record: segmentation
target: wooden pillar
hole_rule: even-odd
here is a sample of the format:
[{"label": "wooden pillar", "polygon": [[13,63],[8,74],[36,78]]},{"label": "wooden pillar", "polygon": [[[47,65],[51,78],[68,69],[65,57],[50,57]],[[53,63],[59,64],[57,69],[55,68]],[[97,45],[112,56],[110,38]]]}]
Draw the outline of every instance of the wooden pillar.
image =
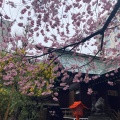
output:
[{"label": "wooden pillar", "polygon": [[120,82],[118,85],[118,96],[119,102],[118,104],[119,108],[119,112],[120,110]]},{"label": "wooden pillar", "polygon": [[105,95],[104,93],[105,97],[104,95],[105,105],[105,109],[111,109],[110,106],[109,102],[108,93],[107,89],[104,91]]},{"label": "wooden pillar", "polygon": [[73,104],[74,102],[74,93],[75,95],[74,90],[73,90],[69,92],[69,105]]},{"label": "wooden pillar", "polygon": [[80,99],[85,106],[89,108],[91,108],[92,105],[91,100],[91,95],[88,95],[87,93],[88,89],[88,85],[85,83],[81,83],[80,86]]}]

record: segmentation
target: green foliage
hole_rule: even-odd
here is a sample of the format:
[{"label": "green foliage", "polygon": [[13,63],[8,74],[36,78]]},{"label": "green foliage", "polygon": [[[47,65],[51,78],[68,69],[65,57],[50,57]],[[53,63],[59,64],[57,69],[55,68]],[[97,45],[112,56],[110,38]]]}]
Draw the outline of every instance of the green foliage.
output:
[{"label": "green foliage", "polygon": [[9,90],[11,89],[2,87],[0,89],[0,113],[3,113],[1,114],[0,114],[3,119],[5,115],[5,111],[6,112],[9,102],[10,102],[9,113],[9,118],[17,118],[19,120],[39,120],[39,113],[42,105],[41,102],[39,104],[36,100],[32,101],[34,100],[30,97],[23,95],[18,92],[14,90],[15,91],[11,94],[12,91]]},{"label": "green foliage", "polygon": [[[3,120],[7,120],[9,118],[11,119],[16,118],[16,120],[39,120],[39,114],[41,107],[42,104],[36,100],[33,101],[32,97],[36,97],[37,98],[42,96],[44,92],[44,95],[48,95],[52,93],[52,89],[50,87],[54,82],[54,80],[56,76],[54,72],[53,73],[54,64],[52,64],[49,68],[47,63],[36,63],[38,64],[31,63],[30,64],[28,60],[22,58],[26,53],[27,52],[23,49],[17,49],[17,51],[11,54],[3,52],[0,53],[1,62],[0,63],[0,109],[0,115]],[[52,83],[51,81],[52,79]]]},{"label": "green foliage", "polygon": [[6,89],[2,87],[0,87],[0,112],[2,117],[3,117],[5,112],[7,108],[7,105],[10,99],[9,100],[10,96],[10,93],[8,89],[6,87]]}]

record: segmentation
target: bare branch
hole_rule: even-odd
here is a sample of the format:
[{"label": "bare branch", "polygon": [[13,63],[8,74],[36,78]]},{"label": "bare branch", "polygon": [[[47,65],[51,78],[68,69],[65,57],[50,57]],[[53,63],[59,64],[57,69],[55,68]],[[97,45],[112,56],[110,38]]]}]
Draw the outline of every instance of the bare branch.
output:
[{"label": "bare branch", "polygon": [[108,27],[107,29],[113,29],[119,26],[120,26],[120,24],[119,24],[117,25],[116,25],[112,27]]},{"label": "bare branch", "polygon": [[80,68],[90,64],[96,57],[102,49],[103,46],[104,34],[102,36],[100,49],[97,51],[97,52],[89,62],[77,68]]},{"label": "bare branch", "polygon": [[[113,11],[111,13],[105,23],[103,27],[97,31],[93,33],[85,38],[84,38],[81,40],[75,43],[73,43],[69,45],[65,46],[62,48],[57,49],[53,49],[48,52],[41,54],[43,55],[37,56],[26,56],[28,57],[32,58],[30,57],[34,58],[41,57],[49,54],[53,52],[60,51],[58,50],[63,50],[69,47],[76,46],[80,45],[80,44],[85,42],[97,35],[99,35],[99,34],[103,36],[104,39],[103,33],[104,35],[104,33],[111,21],[112,20],[119,9],[120,7],[120,0],[118,0],[115,6],[114,7]],[[36,44],[36,48],[38,48],[39,50],[39,48]],[[103,43],[101,45],[101,49],[102,47],[102,45]],[[101,41],[102,43],[104,41]]]}]

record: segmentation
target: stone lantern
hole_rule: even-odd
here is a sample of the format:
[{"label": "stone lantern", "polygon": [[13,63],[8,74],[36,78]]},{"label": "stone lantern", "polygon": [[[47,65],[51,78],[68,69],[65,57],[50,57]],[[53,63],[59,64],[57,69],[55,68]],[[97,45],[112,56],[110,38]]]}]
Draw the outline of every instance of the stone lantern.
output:
[{"label": "stone lantern", "polygon": [[76,118],[76,120],[80,120],[78,119],[83,116],[83,109],[86,108],[87,110],[87,107],[83,105],[81,101],[77,101],[79,102],[75,102],[70,106],[68,107],[73,110],[72,111],[73,114]]}]

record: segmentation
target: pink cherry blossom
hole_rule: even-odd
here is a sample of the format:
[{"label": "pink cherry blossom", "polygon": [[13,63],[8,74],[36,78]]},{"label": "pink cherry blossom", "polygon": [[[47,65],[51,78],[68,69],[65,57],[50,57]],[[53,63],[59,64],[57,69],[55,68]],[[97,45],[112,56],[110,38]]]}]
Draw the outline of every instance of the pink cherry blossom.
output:
[{"label": "pink cherry blossom", "polygon": [[18,23],[18,26],[23,27],[23,23]]},{"label": "pink cherry blossom", "polygon": [[60,86],[65,86],[67,84],[65,83],[60,83]]},{"label": "pink cherry blossom", "polygon": [[55,97],[53,97],[54,102],[55,101],[57,101],[59,100]]},{"label": "pink cherry blossom", "polygon": [[58,92],[55,92],[54,95],[57,96],[58,96]]},{"label": "pink cherry blossom", "polygon": [[28,92],[28,96],[33,96],[34,94],[34,92],[30,92],[29,94]]},{"label": "pink cherry blossom", "polygon": [[112,86],[114,85],[114,83],[110,81],[108,81],[108,84]]},{"label": "pink cherry blossom", "polygon": [[[102,72],[107,71],[105,74],[106,77],[111,77],[117,74],[118,70],[120,66],[120,56],[119,54],[120,50],[119,48],[120,44],[119,40],[120,36],[119,30],[120,30],[119,22],[120,14],[119,10],[120,0],[71,0],[67,1],[55,0],[34,0],[27,2],[26,0],[22,0],[21,4],[22,8],[18,12],[19,14],[13,19],[11,14],[5,12],[4,7],[4,1],[2,0],[0,2],[1,11],[0,16],[2,21],[0,25],[2,32],[0,33],[6,33],[1,36],[2,40],[3,39],[0,45],[1,50],[0,51],[0,71],[1,81],[6,85],[10,86],[15,84],[18,85],[19,91],[23,94],[30,96],[35,96],[34,92],[29,91],[33,86],[37,89],[45,88],[47,91],[42,91],[42,95],[54,94],[51,88],[55,86],[54,83],[56,78],[61,77],[60,82],[60,86],[66,91],[69,87],[66,82],[72,77],[66,72],[70,71],[73,76],[71,81],[76,82],[83,82],[88,83],[92,80],[97,80],[100,76]],[[23,30],[23,34],[19,37],[15,32],[15,35],[10,35],[11,31],[11,26],[15,27],[13,25],[18,25],[17,33],[21,29]],[[19,5],[15,2],[7,1],[6,3],[12,11]],[[44,71],[47,71],[47,66],[53,70],[49,73],[53,76],[48,79],[47,75],[43,75]],[[10,25],[4,24],[4,19],[12,21]],[[44,70],[40,69],[39,61],[45,65]],[[92,89],[88,87],[88,94],[92,94]],[[86,56],[83,54],[86,50],[89,51]],[[64,66],[61,61],[65,56]],[[53,53],[57,52],[62,51],[59,55]],[[108,84],[113,85],[113,82],[108,81]],[[82,73],[85,73],[85,77],[83,77]],[[96,75],[98,71],[101,72]],[[48,44],[49,48],[46,48]],[[92,76],[89,74],[95,74]],[[54,98],[55,100],[58,98]]]},{"label": "pink cherry blossom", "polygon": [[91,88],[88,88],[88,90],[87,94],[90,95],[94,92],[93,91]]}]

